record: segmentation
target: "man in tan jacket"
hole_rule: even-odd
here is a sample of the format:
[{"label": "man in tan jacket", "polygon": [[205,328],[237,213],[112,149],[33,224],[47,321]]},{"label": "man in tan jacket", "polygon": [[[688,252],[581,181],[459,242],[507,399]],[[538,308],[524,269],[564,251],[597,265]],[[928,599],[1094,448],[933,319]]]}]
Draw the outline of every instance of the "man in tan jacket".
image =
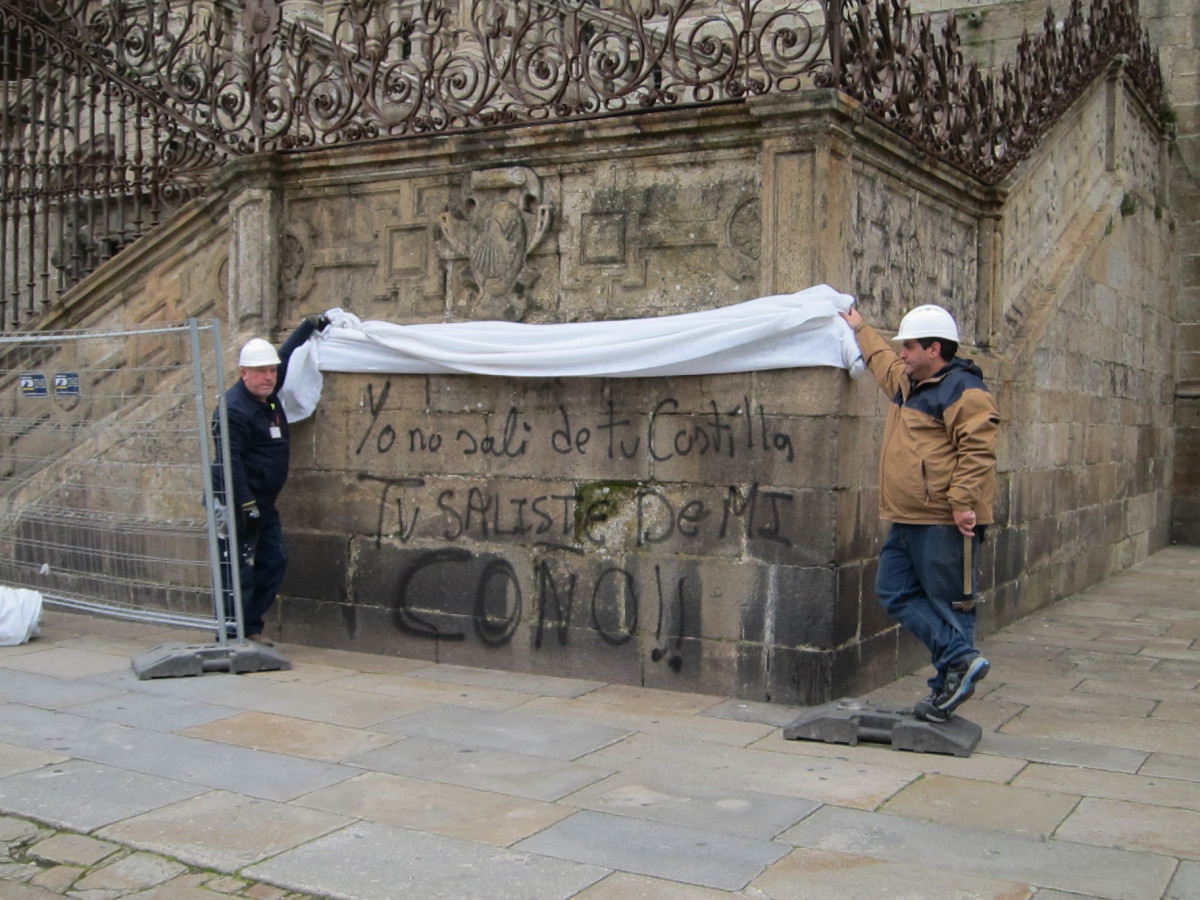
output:
[{"label": "man in tan jacket", "polygon": [[[975,618],[973,604],[963,603],[966,546],[976,549],[993,517],[996,433],[999,420],[993,399],[979,369],[971,360],[957,357],[959,334],[954,318],[942,307],[928,305],[916,307],[904,317],[894,341],[901,345],[898,352],[853,309],[842,315],[853,329],[867,366],[890,401],[880,462],[880,517],[892,525],[879,559],[876,588],[882,607],[929,648],[936,672],[929,680],[930,695],[915,705],[913,714],[929,722],[943,722],[974,693],[975,685],[988,674],[989,663],[974,646]],[[974,594],[974,571],[970,572],[969,593]]]}]

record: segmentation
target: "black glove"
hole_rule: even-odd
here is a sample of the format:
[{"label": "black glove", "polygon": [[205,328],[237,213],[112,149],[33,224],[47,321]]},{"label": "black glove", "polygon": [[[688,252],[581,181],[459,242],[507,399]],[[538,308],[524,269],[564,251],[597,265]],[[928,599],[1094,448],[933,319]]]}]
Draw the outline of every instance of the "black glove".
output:
[{"label": "black glove", "polygon": [[331,323],[327,316],[322,314],[320,315],[311,315],[306,317],[305,321],[312,325],[316,331],[322,331]]},{"label": "black glove", "polygon": [[261,513],[254,499],[241,504],[238,508],[238,516],[237,523],[239,540],[244,541],[256,532],[261,522]]}]

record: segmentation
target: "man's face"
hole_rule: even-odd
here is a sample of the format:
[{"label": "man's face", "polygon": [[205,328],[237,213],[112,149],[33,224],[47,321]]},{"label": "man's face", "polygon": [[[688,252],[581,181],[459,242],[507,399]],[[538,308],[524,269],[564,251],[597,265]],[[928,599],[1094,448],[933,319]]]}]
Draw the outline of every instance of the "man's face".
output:
[{"label": "man's face", "polygon": [[265,401],[275,389],[277,376],[277,366],[271,365],[256,367],[239,367],[240,377],[249,392],[258,399]]},{"label": "man's face", "polygon": [[906,373],[913,382],[920,382],[935,374],[943,368],[945,363],[940,356],[940,343],[935,341],[931,343],[928,349],[922,347],[918,340],[904,340],[898,355],[905,366]]}]

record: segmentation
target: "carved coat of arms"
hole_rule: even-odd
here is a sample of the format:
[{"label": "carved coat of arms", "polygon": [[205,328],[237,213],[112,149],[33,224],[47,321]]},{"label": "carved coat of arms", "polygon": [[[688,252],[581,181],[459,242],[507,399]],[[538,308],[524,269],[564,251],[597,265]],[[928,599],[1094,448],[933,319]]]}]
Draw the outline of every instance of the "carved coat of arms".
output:
[{"label": "carved coat of arms", "polygon": [[458,210],[445,212],[439,218],[440,229],[453,254],[465,259],[467,269],[461,282],[473,295],[470,299],[487,316],[493,309],[506,319],[519,320],[523,318],[528,300],[528,290],[537,279],[537,272],[526,267],[527,258],[545,236],[552,219],[551,207],[543,201],[540,181],[535,173],[525,168],[503,168],[472,173],[469,189]]}]

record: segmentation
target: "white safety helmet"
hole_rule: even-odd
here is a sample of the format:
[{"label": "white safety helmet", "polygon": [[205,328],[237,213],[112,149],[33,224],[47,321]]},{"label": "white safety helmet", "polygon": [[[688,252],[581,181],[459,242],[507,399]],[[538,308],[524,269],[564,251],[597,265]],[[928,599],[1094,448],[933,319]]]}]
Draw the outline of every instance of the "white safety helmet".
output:
[{"label": "white safety helmet", "polygon": [[239,357],[239,367],[251,368],[280,365],[281,361],[274,347],[264,339],[258,338],[253,338],[242,347]]},{"label": "white safety helmet", "polygon": [[945,309],[936,305],[921,305],[911,310],[902,318],[899,330],[894,339],[900,341],[930,338],[959,342],[959,334],[957,326],[951,314]]}]

